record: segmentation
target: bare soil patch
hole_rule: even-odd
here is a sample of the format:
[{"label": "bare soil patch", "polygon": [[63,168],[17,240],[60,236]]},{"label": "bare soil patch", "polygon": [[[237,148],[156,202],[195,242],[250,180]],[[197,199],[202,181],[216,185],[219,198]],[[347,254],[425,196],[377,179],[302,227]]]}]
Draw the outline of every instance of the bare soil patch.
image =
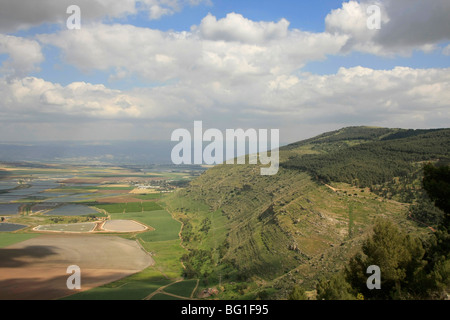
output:
[{"label": "bare soil patch", "polygon": [[109,220],[104,223],[102,227],[105,231],[118,232],[140,232],[144,231],[148,229],[147,227],[139,223],[132,220]]},{"label": "bare soil patch", "polygon": [[78,265],[81,270],[81,292],[122,278],[140,271],[149,266],[154,264],[153,260],[148,254],[144,252],[136,242],[113,236],[75,235],[44,235],[0,249],[0,299],[32,299],[43,300],[59,298],[79,292],[67,289],[66,282],[70,274],[65,273],[70,265]]}]

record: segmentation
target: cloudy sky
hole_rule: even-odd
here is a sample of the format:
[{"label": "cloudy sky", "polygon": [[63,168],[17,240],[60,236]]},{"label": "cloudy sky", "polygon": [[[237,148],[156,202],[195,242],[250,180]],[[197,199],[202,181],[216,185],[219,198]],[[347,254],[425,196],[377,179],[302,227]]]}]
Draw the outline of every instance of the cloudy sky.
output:
[{"label": "cloudy sky", "polygon": [[[450,127],[450,0],[369,0],[351,1],[323,0],[319,1],[215,0],[0,0],[0,141],[73,140],[170,140],[171,131],[178,128],[192,129],[195,120],[203,120],[203,127],[220,129],[255,128],[280,129],[281,142],[292,142],[346,126],[361,125],[412,128]],[[81,28],[77,30],[67,29],[67,7],[77,5],[81,11]],[[367,10],[373,4],[381,9],[381,29],[368,28],[367,21],[373,19],[372,12]]]}]

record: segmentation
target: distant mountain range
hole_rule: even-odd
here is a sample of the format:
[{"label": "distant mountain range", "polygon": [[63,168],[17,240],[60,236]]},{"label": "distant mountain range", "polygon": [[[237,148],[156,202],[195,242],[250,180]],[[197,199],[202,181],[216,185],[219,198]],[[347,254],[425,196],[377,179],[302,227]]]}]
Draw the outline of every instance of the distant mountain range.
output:
[{"label": "distant mountain range", "polygon": [[58,163],[83,164],[171,164],[171,150],[173,146],[166,141],[127,141],[105,142],[72,142],[43,142],[21,143],[0,143],[0,161],[9,162],[26,161],[35,162]]}]

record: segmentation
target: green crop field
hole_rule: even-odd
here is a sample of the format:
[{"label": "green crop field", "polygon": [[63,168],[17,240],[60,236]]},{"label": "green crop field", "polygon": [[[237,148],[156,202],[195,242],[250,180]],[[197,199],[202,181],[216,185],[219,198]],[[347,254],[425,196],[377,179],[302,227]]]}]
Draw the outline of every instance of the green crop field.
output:
[{"label": "green crop field", "polygon": [[164,292],[176,295],[189,298],[193,292],[197,285],[197,280],[186,280],[174,284],[164,289]]},{"label": "green crop field", "polygon": [[97,209],[98,208],[106,211],[111,214],[118,213],[130,213],[146,211],[162,210],[161,206],[155,202],[131,202],[127,203],[102,204],[96,205]]},{"label": "green crop field", "polygon": [[167,295],[162,293],[159,293],[155,295],[150,299],[153,300],[182,300],[182,299],[175,297]]},{"label": "green crop field", "polygon": [[[134,220],[152,228],[148,232],[130,232],[119,236],[128,239],[137,240],[155,261],[155,265],[135,274],[109,284],[70,296],[64,299],[127,300],[144,299],[155,291],[180,279],[183,272],[181,257],[187,252],[180,244],[179,234],[182,224],[172,218],[171,214],[163,209],[159,201],[166,195],[162,193],[146,194],[130,194],[116,191],[129,191],[134,189],[134,184],[127,185],[118,180],[125,179],[159,177],[163,179],[185,180],[193,176],[187,171],[182,173],[170,172],[137,174],[134,170],[123,168],[73,166],[63,166],[42,169],[32,168],[12,170],[11,175],[19,180],[25,173],[27,180],[31,174],[36,179],[46,179],[65,174],[60,183],[42,193],[30,194],[18,201],[36,209],[32,211],[24,211],[9,218],[8,222],[24,224],[29,226],[26,230],[10,233],[0,233],[0,247],[5,247],[44,234],[44,231],[85,232],[90,230],[92,216],[103,217],[107,215],[113,220]],[[195,282],[189,281],[169,289],[189,296],[195,286]],[[43,232],[26,233],[30,229],[39,225]],[[43,200],[52,200],[59,205],[48,205]],[[102,182],[98,178],[108,178],[111,184]],[[108,198],[107,202],[101,202],[103,198]],[[99,212],[87,208],[97,208]],[[83,181],[90,185],[82,185]],[[166,293],[162,297],[170,297]],[[137,198],[142,201],[135,202]],[[117,176],[118,181],[113,180]]]},{"label": "green crop field", "polygon": [[10,245],[24,241],[35,237],[39,235],[40,234],[30,234],[10,233],[0,233],[0,248],[6,247]]},{"label": "green crop field", "polygon": [[83,292],[64,298],[64,300],[141,300],[148,296],[161,287],[170,283],[172,281],[167,279],[153,267],[149,267],[143,271],[134,275],[125,278],[106,285]]},{"label": "green crop field", "polygon": [[153,193],[153,194],[135,195],[134,196],[135,198],[143,200],[151,200],[160,199],[162,198],[162,194],[160,193]]},{"label": "green crop field", "polygon": [[[155,230],[142,233],[132,237],[138,239],[146,251],[151,253],[156,265],[148,268],[141,272],[104,286],[86,291],[66,298],[76,300],[80,299],[85,300],[134,300],[143,299],[159,288],[173,282],[173,279],[179,278],[182,272],[182,266],[180,262],[181,256],[187,252],[180,245],[180,241],[178,234],[181,228],[181,224],[173,219],[171,215],[165,210],[159,210],[155,211],[145,211],[126,213],[111,213],[111,219],[127,219],[134,220],[154,228]],[[175,291],[183,289],[175,287]],[[184,285],[188,288],[190,283]],[[154,207],[155,203],[151,205]]]},{"label": "green crop field", "polygon": [[139,235],[139,238],[147,242],[160,241],[177,240],[179,232],[180,232],[181,224],[173,219],[167,211],[163,210],[158,210],[160,211],[143,212],[142,215],[145,216],[145,220],[156,230]]},{"label": "green crop field", "polygon": [[181,267],[180,258],[186,251],[180,245],[179,233],[181,228],[181,224],[173,219],[171,215],[166,210],[157,210],[159,211],[140,212],[136,212],[124,214],[111,214],[111,219],[128,219],[137,221],[153,228],[154,230],[142,233],[135,236],[146,250],[154,255],[153,257],[157,263],[157,267],[163,272],[170,273],[171,277],[178,277],[181,273]]},{"label": "green crop field", "polygon": [[162,210],[161,206],[158,203],[154,202],[143,202],[142,205],[142,209],[143,211],[147,211]]},{"label": "green crop field", "polygon": [[151,252],[153,258],[156,262],[155,268],[168,277],[174,279],[179,278],[182,274],[183,269],[180,261],[182,256],[186,253],[186,250],[181,247],[179,238],[176,240],[165,241],[149,242],[141,242],[146,251]]}]

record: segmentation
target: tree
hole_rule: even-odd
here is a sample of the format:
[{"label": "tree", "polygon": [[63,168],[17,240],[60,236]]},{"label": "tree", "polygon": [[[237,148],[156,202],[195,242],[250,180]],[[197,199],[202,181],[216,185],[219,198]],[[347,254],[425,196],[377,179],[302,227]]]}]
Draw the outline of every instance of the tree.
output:
[{"label": "tree", "polygon": [[[420,296],[424,289],[422,285],[424,277],[423,267],[427,264],[423,259],[425,251],[420,240],[411,236],[406,234],[391,222],[387,220],[379,220],[375,223],[373,236],[365,241],[362,248],[362,252],[351,259],[345,271],[346,279],[355,291],[362,294],[369,299],[398,299],[409,298],[412,296]],[[370,290],[367,286],[367,279],[369,275],[366,272],[368,267],[373,265],[378,266],[381,271],[381,290]]]},{"label": "tree", "polygon": [[446,229],[447,231],[450,230],[450,166],[445,166],[437,167],[431,164],[424,165],[424,170],[423,187],[427,192],[430,197],[437,207],[444,211],[444,219],[442,227]]},{"label": "tree", "polygon": [[317,293],[317,300],[355,300],[355,296],[353,293],[353,289],[350,284],[346,280],[344,274],[341,272],[334,275],[329,279],[321,279],[316,287]]},{"label": "tree", "polygon": [[428,244],[426,259],[428,262],[427,270],[428,274],[427,280],[434,286],[434,294],[439,298],[445,295],[446,291],[448,292],[450,288],[450,199],[450,169],[449,165],[437,167],[431,164],[426,164],[424,168],[423,186],[429,196],[434,202],[436,206],[444,212],[444,218]]},{"label": "tree", "polygon": [[289,295],[288,299],[291,300],[308,300],[308,298],[306,294],[304,289],[299,286],[295,286],[292,291]]}]

